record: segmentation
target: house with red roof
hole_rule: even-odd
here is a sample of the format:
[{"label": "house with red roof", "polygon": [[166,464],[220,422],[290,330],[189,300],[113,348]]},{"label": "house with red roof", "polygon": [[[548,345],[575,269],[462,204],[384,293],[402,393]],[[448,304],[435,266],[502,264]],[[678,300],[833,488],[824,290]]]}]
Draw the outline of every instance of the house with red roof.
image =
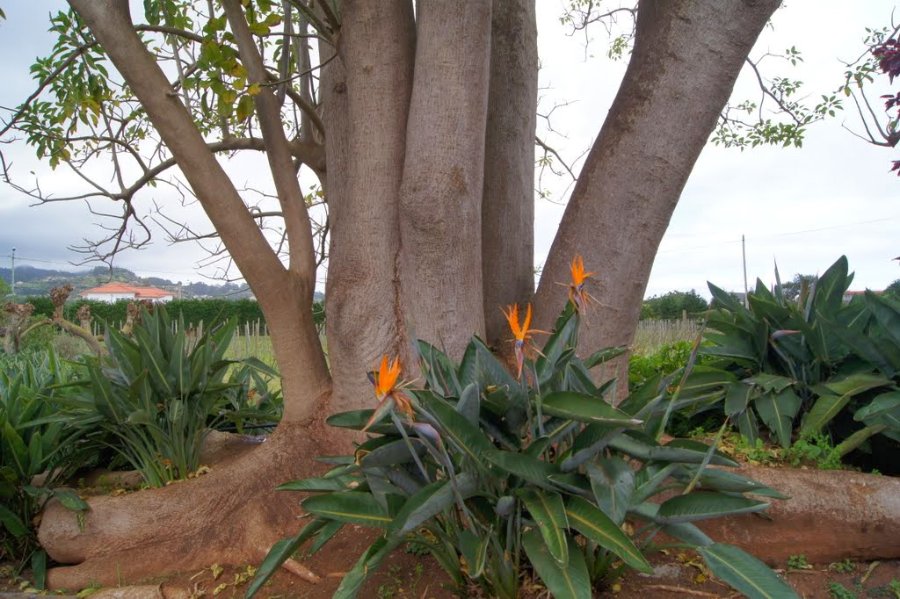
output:
[{"label": "house with red roof", "polygon": [[137,301],[168,302],[175,298],[173,292],[151,287],[141,287],[119,282],[111,282],[106,284],[83,291],[79,295],[85,299],[113,303],[120,300]]}]

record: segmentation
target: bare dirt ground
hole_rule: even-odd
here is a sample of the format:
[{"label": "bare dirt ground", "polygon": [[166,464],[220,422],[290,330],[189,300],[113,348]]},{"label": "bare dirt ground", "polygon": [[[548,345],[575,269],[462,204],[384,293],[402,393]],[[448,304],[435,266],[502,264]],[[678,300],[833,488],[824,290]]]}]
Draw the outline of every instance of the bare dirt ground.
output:
[{"label": "bare dirt ground", "polygon": [[[803,598],[844,599],[884,598],[900,599],[900,560],[867,563],[848,561],[832,564],[804,565],[798,558],[790,569],[786,563],[777,569]],[[631,572],[595,592],[594,597],[614,597],[620,599],[666,599],[698,597],[727,598],[742,596],[711,576],[699,558],[690,552],[669,551],[651,556],[656,572],[651,576]],[[371,540],[371,535],[361,530],[348,530],[337,537],[319,553],[302,562],[322,578],[319,584],[311,584],[284,570],[278,572],[257,596],[261,599],[324,599],[332,597],[344,572],[350,569]],[[399,549],[372,575],[359,595],[360,599],[447,599],[458,596],[449,587],[449,579],[432,559],[415,555]],[[223,598],[230,599],[243,597],[253,573],[252,566],[239,567],[211,565],[206,569],[184,573],[164,580],[126,581],[130,584],[150,585],[139,598],[156,596],[167,599]],[[22,592],[27,586],[27,577],[12,577],[8,567],[0,572],[0,597],[10,597],[3,592]],[[540,585],[525,580],[522,585],[522,599],[544,599],[550,596]],[[474,587],[464,594],[469,597],[483,597]],[[79,597],[89,597],[91,592],[83,593]]]}]

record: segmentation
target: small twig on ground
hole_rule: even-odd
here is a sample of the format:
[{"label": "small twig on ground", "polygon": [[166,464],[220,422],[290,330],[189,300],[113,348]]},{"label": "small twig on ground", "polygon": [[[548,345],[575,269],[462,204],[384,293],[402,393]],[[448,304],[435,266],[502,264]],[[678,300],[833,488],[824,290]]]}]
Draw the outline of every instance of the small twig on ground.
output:
[{"label": "small twig on ground", "polygon": [[293,559],[287,559],[282,565],[283,568],[292,573],[311,583],[316,584],[320,582],[321,578],[301,563]]},{"label": "small twig on ground", "polygon": [[861,579],[859,584],[864,585],[871,575],[875,569],[880,563],[879,561],[873,561],[869,566],[864,576]]},{"label": "small twig on ground", "polygon": [[649,589],[681,594],[702,597],[710,597],[718,599],[720,596],[719,594],[696,590],[691,589],[684,587],[672,585],[649,585],[644,588]]}]

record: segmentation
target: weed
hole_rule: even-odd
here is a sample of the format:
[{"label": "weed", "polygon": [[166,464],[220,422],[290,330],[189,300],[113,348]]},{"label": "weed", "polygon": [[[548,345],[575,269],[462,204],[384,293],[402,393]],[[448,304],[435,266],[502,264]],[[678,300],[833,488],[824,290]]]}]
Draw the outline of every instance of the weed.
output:
[{"label": "weed", "polygon": [[808,569],[812,569],[812,565],[809,564],[804,554],[797,554],[789,556],[787,561],[787,565],[788,569],[797,570]]},{"label": "weed", "polygon": [[855,571],[856,565],[848,558],[840,562],[831,563],[828,567],[830,571],[831,570],[840,573],[849,573]]},{"label": "weed", "polygon": [[888,585],[889,590],[893,593],[896,599],[900,599],[900,580],[896,579],[892,579]]},{"label": "weed", "polygon": [[841,456],[834,448],[829,437],[822,433],[814,433],[800,438],[784,453],[785,460],[795,467],[805,464],[813,464],[819,470],[833,470],[842,469]]},{"label": "weed", "polygon": [[857,594],[848,589],[840,583],[836,582],[831,582],[828,586],[828,590],[829,596],[835,599],[857,599]]}]

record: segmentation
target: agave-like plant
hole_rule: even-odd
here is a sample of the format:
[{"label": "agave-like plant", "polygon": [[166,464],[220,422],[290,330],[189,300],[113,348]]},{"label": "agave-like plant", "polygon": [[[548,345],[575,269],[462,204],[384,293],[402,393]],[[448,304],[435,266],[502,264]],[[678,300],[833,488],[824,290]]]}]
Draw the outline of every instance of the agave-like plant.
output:
[{"label": "agave-like plant", "polygon": [[726,416],[737,423],[742,436],[754,444],[764,426],[785,449],[800,438],[833,433],[839,420],[842,428],[851,430],[833,439],[837,454],[845,455],[879,433],[900,442],[900,302],[868,292],[847,302],[842,301],[853,277],[845,257],[840,258],[793,301],[782,295],[780,281],[771,292],[759,281],[748,299],[748,307],[710,283],[715,307],[709,312],[702,353],[716,359],[693,371],[686,384],[692,391],[681,398],[699,409],[722,408]]},{"label": "agave-like plant", "polygon": [[74,427],[91,431],[94,439],[117,452],[153,486],[160,486],[196,471],[200,465],[200,450],[210,428],[225,420],[229,392],[244,385],[245,381],[227,379],[232,361],[225,360],[224,356],[235,330],[235,321],[212,326],[195,342],[190,341],[181,317],[176,327],[162,306],[150,311],[143,309],[129,336],[108,326],[105,337],[108,356],[86,358],[80,378],[69,385],[72,391],[60,400],[64,408],[56,418]]},{"label": "agave-like plant", "polygon": [[91,450],[83,441],[80,431],[59,422],[41,422],[59,410],[56,386],[67,381],[70,375],[52,350],[1,357],[0,363],[0,559],[15,561],[20,568],[30,561],[38,587],[42,589],[46,567],[46,555],[38,546],[32,521],[47,500],[56,496],[65,507],[79,511],[87,509],[87,505],[71,490],[54,488],[88,459]]},{"label": "agave-like plant", "polygon": [[525,359],[521,377],[514,377],[479,338],[472,338],[459,364],[428,343],[418,344],[425,387],[407,387],[379,385],[380,372],[374,377],[380,401],[378,409],[340,413],[329,418],[330,425],[370,433],[351,456],[321,458],[335,466],[323,476],[285,483],[280,489],[309,493],[301,505],[314,519],[297,534],[274,544],[246,595],[252,597],[276,568],[310,538],[315,553],[347,524],[366,525],[382,532],[343,579],[334,597],[354,597],[367,577],[391,551],[405,542],[418,545],[432,554],[461,592],[475,584],[490,596],[514,599],[525,571],[531,572],[557,598],[589,598],[595,584],[625,567],[652,571],[643,552],[661,532],[698,551],[715,575],[750,597],[795,597],[794,593],[763,563],[738,548],[714,542],[695,523],[723,515],[763,511],[769,504],[756,497],[781,497],[776,491],[729,470],[707,469],[708,465],[737,466],[714,448],[696,441],[674,440],[661,445],[653,428],[668,408],[656,386],[645,388],[617,409],[603,398],[611,385],[596,386],[588,369],[624,352],[624,347],[600,351],[583,360],[576,356],[576,339],[584,302],[569,302],[540,351]]}]

